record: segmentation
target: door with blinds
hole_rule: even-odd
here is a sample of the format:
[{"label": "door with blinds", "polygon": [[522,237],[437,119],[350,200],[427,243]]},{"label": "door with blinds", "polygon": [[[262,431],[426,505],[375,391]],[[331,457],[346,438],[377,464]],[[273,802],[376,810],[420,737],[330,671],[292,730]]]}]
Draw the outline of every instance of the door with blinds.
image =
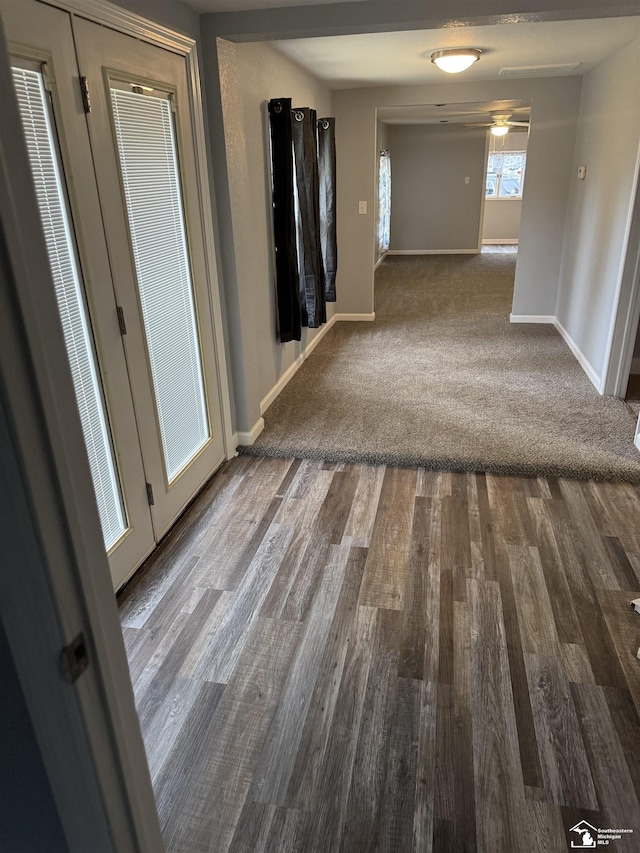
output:
[{"label": "door with blinds", "polygon": [[88,124],[117,298],[128,331],[124,338],[145,469],[151,490],[150,503],[156,538],[162,536],[199,487],[224,459],[221,417],[197,178],[186,63],[183,57],[82,19],[74,24],[79,65],[88,82],[91,102]]},{"label": "door with blinds", "polygon": [[31,0],[2,4],[2,16],[10,43],[12,70],[47,247],[68,356],[86,444],[101,523],[114,584],[119,587],[156,545],[146,493],[146,482],[125,355],[117,320],[117,311],[85,117],[77,84],[78,76],[69,14]]},{"label": "door with blinds", "polygon": [[[17,4],[0,0],[12,52],[12,66],[64,333],[115,588],[121,586],[159,540],[199,488],[224,459],[220,406],[191,123],[185,59],[84,20],[71,19],[67,13],[32,0]],[[77,85],[86,74],[89,92]]]}]

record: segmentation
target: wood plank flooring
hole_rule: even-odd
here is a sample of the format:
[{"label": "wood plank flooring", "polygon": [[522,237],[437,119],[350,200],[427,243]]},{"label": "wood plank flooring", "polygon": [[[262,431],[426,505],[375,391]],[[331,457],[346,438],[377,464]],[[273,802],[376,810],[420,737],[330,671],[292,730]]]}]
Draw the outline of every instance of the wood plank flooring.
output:
[{"label": "wood plank flooring", "polygon": [[241,456],[224,467],[120,598],[121,621],[166,847],[178,853],[420,851],[507,853],[569,850],[571,827],[583,818],[596,828],[634,829],[609,845],[612,851],[640,851],[640,635],[640,617],[628,605],[640,592],[640,489],[631,485],[497,477]]}]

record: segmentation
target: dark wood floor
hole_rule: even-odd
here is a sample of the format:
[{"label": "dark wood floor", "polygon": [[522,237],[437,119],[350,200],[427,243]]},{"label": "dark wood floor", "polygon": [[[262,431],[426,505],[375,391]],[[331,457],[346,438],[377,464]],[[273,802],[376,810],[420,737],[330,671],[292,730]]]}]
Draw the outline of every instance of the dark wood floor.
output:
[{"label": "dark wood floor", "polygon": [[204,851],[477,851],[508,853],[569,850],[568,830],[582,818],[597,828],[631,828],[636,832],[610,844],[611,851],[640,850],[640,660],[640,617],[628,605],[640,592],[640,489],[630,485],[518,479],[242,457],[225,466],[121,600],[121,617],[139,713],[167,849],[184,853]]}]

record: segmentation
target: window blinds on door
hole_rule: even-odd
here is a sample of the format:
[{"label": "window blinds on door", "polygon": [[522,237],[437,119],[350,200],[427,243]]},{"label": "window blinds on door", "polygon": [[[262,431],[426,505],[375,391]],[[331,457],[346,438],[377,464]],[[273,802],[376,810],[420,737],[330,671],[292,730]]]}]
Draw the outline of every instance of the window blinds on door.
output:
[{"label": "window blinds on door", "polygon": [[171,105],[168,99],[111,87],[114,120],[140,299],[167,477],[169,484],[187,466],[209,439],[210,433],[184,219],[178,161]]},{"label": "window blinds on door", "polygon": [[49,112],[50,108],[41,73],[29,69],[12,68],[13,77],[21,114],[40,214],[42,221],[64,336],[86,445],[106,548],[110,549],[127,529],[112,448],[110,435],[82,292],[80,275],[63,181]]}]

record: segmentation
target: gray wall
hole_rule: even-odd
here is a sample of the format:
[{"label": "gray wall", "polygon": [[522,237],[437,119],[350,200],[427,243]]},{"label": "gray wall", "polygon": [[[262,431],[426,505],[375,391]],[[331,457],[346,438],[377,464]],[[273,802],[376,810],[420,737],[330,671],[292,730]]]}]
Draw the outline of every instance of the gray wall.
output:
[{"label": "gray wall", "polygon": [[553,315],[555,310],[571,169],[582,79],[578,77],[446,83],[432,85],[351,89],[334,92],[338,154],[339,290],[339,312],[368,313],[373,312],[373,265],[376,249],[374,216],[358,216],[358,200],[368,200],[371,212],[377,179],[376,107],[441,103],[465,103],[501,99],[531,99],[532,115],[528,151],[529,182],[523,203],[519,255],[514,294],[513,313],[525,315]]},{"label": "gray wall", "polygon": [[200,32],[199,15],[186,5],[178,0],[117,0],[117,5],[167,27],[185,34],[199,41]]},{"label": "gray wall", "polygon": [[203,17],[212,19],[218,35],[238,41],[255,41],[267,38],[295,38],[356,33],[433,29],[455,25],[461,29],[466,24],[477,25],[553,20],[570,20],[577,17],[606,17],[637,14],[637,6],[629,0],[549,0],[486,0],[471,3],[466,0],[364,0],[316,5],[296,5],[294,0],[291,5],[247,11],[212,14]]},{"label": "gray wall", "polygon": [[69,849],[64,837],[56,806],[15,667],[3,625],[0,622],[0,658],[1,712],[2,724],[0,728],[0,850],[10,853],[33,853],[40,850],[49,853],[65,853]]},{"label": "gray wall", "polygon": [[[634,190],[634,182],[640,136],[640,99],[637,94],[640,77],[640,41],[636,40],[585,76],[581,101],[577,139],[571,175],[571,188],[556,314],[597,374],[602,378],[608,347],[611,320],[617,306],[617,295],[621,277]],[[585,181],[577,179],[578,165],[588,166]]]},{"label": "gray wall", "polygon": [[449,126],[422,124],[410,125],[398,124],[389,126],[389,146],[392,153],[392,206],[390,251],[409,251],[478,250],[481,216],[483,179],[485,170],[487,137],[486,130]]},{"label": "gray wall", "polygon": [[[318,330],[304,329],[302,341],[279,344],[276,335],[276,305],[273,251],[268,122],[266,107],[268,100],[275,97],[292,97],[294,106],[308,106],[317,110],[319,116],[332,115],[332,98],[329,89],[275,50],[264,44],[232,44],[221,40],[218,45],[222,92],[222,107],[227,171],[230,189],[230,204],[235,276],[225,275],[225,291],[234,290],[238,295],[237,310],[228,312],[229,333],[232,338],[245,340],[242,362],[233,360],[233,386],[246,396],[246,422],[237,424],[240,430],[248,430],[260,416],[258,405],[317,334]],[[248,369],[253,373],[254,381],[250,388],[243,382]],[[334,304],[327,305],[328,319],[334,314]],[[227,302],[236,297],[230,293]]]},{"label": "gray wall", "polygon": [[[485,204],[482,234],[482,240],[495,243],[504,241],[509,242],[517,242],[519,235],[522,201],[518,199],[510,199],[488,198]],[[528,142],[528,133],[511,130],[504,138],[491,138],[496,151],[509,150],[526,150]]]}]

